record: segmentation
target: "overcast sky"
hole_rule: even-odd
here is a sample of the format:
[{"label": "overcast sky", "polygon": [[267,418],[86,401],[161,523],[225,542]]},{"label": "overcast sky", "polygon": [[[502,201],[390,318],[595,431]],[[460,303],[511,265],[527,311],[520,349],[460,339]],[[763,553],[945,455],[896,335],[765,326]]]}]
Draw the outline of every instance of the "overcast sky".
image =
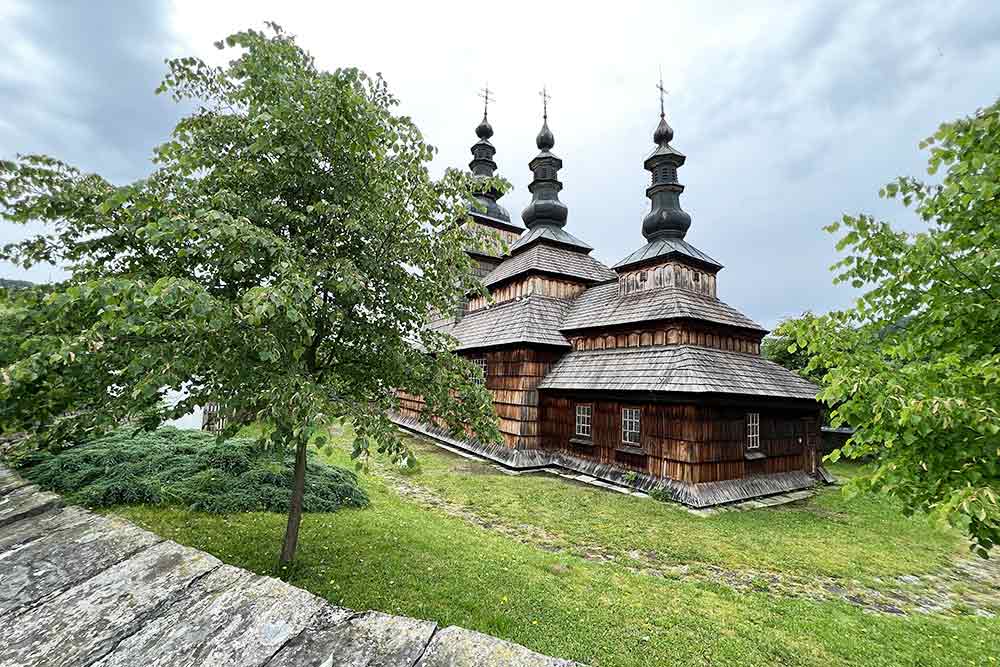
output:
[{"label": "overcast sky", "polygon": [[[658,118],[657,69],[662,66],[674,146],[689,157],[679,176],[686,189],[681,202],[694,219],[687,240],[726,265],[719,278],[720,297],[767,326],[806,309],[822,311],[849,303],[851,291],[830,284],[834,239],[820,228],[846,213],[868,212],[915,227],[906,210],[877,198],[878,187],[899,174],[924,175],[926,157],[916,147],[940,122],[973,112],[1000,96],[1000,2],[989,0],[861,3],[807,2],[506,3],[256,2],[23,2],[0,0],[0,158],[19,152],[46,152],[120,183],[148,174],[151,148],[165,139],[183,110],[153,92],[164,71],[163,58],[192,54],[218,61],[212,42],[234,31],[275,20],[296,36],[324,68],[350,65],[383,73],[428,140],[440,149],[433,169],[467,165],[482,106],[475,93],[488,81],[498,100],[489,108],[500,173],[515,185],[501,201],[520,223],[541,114],[539,91],[545,83],[551,92],[550,123],[564,167],[560,174],[570,215],[567,229],[595,247],[594,256],[611,265],[643,244],[641,221],[649,206],[644,194],[650,176],[641,168]],[[29,273],[0,265],[0,276],[44,280],[60,276],[57,270],[38,268]],[[0,243],[25,234],[0,222]]]}]

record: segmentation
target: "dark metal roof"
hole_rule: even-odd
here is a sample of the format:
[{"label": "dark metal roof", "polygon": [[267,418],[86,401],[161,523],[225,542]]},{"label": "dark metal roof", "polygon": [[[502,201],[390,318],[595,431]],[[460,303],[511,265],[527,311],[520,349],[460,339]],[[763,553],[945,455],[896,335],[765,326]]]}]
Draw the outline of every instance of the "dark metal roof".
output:
[{"label": "dark metal roof", "polygon": [[664,260],[674,257],[692,259],[696,263],[718,271],[723,266],[714,259],[681,238],[663,237],[653,240],[613,266],[617,271],[636,265],[650,263],[656,260]]},{"label": "dark metal roof", "polygon": [[538,244],[521,253],[508,257],[484,278],[484,284],[488,287],[519,275],[531,272],[563,275],[593,283],[617,280],[617,274],[590,255],[557,247]]},{"label": "dark metal roof", "polygon": [[527,343],[553,345],[569,347],[569,343],[559,331],[559,325],[569,306],[569,301],[536,295],[532,295],[525,298],[503,303],[470,313],[461,319],[450,332],[458,341],[458,350],[517,343]]},{"label": "dark metal roof", "polygon": [[543,116],[543,125],[536,139],[536,144],[540,151],[528,164],[533,173],[533,179],[528,188],[532,195],[532,199],[522,212],[522,219],[529,229],[539,225],[548,225],[560,228],[565,225],[568,215],[568,207],[559,198],[559,192],[563,187],[558,178],[558,172],[562,166],[562,161],[551,151],[556,141],[547,124],[547,109]]},{"label": "dark metal roof", "polygon": [[[477,180],[484,180],[493,176],[497,166],[494,160],[496,149],[489,140],[493,135],[493,130],[487,119],[486,110],[484,107],[484,116],[476,131],[479,140],[471,148],[473,159],[469,164],[470,169]],[[496,201],[501,193],[491,188],[482,188],[474,194],[480,205],[485,208],[485,216],[507,225],[511,225],[509,212]],[[469,210],[475,213],[480,212],[471,206]]]},{"label": "dark metal roof", "polygon": [[666,121],[661,99],[661,108],[660,121],[653,137],[657,147],[644,162],[644,166],[651,174],[651,186],[645,191],[651,202],[651,210],[643,220],[642,233],[649,240],[660,238],[683,238],[691,225],[691,217],[681,208],[679,197],[685,187],[677,181],[677,169],[683,165],[686,159],[684,155],[668,144],[673,138],[673,130]]},{"label": "dark metal roof", "polygon": [[687,345],[625,348],[572,352],[560,359],[538,386],[542,389],[666,392],[737,395],[805,399],[814,400],[819,388],[780,365],[755,355]]},{"label": "dark metal roof", "polygon": [[735,309],[714,297],[688,289],[675,287],[663,287],[638,291],[621,296],[617,282],[590,288],[575,301],[561,328],[563,331],[669,319],[693,319],[766,332],[761,326]]},{"label": "dark metal roof", "polygon": [[594,248],[556,225],[540,225],[530,229],[517,240],[509,249],[512,254],[535,243],[546,242],[576,248],[582,251],[589,252]]}]

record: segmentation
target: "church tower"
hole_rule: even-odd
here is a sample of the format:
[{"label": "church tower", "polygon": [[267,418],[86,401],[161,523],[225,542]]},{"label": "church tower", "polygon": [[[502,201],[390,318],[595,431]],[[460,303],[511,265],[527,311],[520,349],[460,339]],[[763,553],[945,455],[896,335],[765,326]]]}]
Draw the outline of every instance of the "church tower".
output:
[{"label": "church tower", "polygon": [[[477,205],[469,208],[473,224],[481,226],[498,235],[508,246],[515,243],[523,229],[511,222],[509,212],[497,201],[502,194],[491,188],[484,187],[475,193]],[[494,158],[496,150],[490,140],[495,132],[488,120],[488,104],[492,99],[490,90],[486,86],[481,92],[484,101],[483,118],[475,130],[478,140],[471,148],[473,158],[469,165],[472,175],[483,181],[493,176],[497,168]],[[476,262],[476,272],[479,277],[484,277],[500,263],[501,255],[482,251],[469,249],[469,253]]]},{"label": "church tower", "polygon": [[645,192],[651,203],[650,211],[642,221],[642,233],[647,243],[614,266],[614,270],[619,274],[619,292],[624,294],[662,287],[685,287],[716,298],[716,275],[722,265],[686,241],[685,237],[691,225],[691,216],[681,208],[680,197],[685,188],[678,180],[678,170],[685,162],[686,156],[671,145],[675,133],[665,118],[662,81],[659,86],[661,111],[659,123],[653,134],[654,149],[644,162],[644,168],[651,173],[651,183]]}]

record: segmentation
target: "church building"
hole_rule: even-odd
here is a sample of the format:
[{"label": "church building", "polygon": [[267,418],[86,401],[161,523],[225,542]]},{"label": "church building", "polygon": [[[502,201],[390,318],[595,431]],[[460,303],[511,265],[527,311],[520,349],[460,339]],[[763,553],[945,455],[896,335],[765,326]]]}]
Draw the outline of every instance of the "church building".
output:
[{"label": "church building", "polygon": [[[536,142],[539,152],[531,161],[531,200],[522,213],[523,227],[513,223],[494,191],[477,194],[481,210],[471,210],[471,220],[498,233],[510,247],[504,256],[472,253],[489,297],[471,296],[460,312],[434,318],[428,325],[453,335],[457,352],[479,366],[492,397],[504,440],[502,447],[459,439],[421,420],[421,398],[401,393],[399,411],[393,418],[402,427],[516,470],[558,469],[660,494],[692,507],[706,507],[812,487],[827,475],[816,462],[821,420],[816,386],[760,355],[764,328],[717,297],[717,277],[723,265],[685,240],[692,217],[681,208],[678,170],[687,158],[671,145],[674,134],[662,110],[644,166],[651,174],[650,211],[641,222],[642,244],[612,268],[592,257],[592,247],[567,230],[568,208],[559,198],[561,160],[552,152],[556,142],[545,115]],[[484,111],[470,167],[475,175],[488,176],[495,172],[493,130]]]}]

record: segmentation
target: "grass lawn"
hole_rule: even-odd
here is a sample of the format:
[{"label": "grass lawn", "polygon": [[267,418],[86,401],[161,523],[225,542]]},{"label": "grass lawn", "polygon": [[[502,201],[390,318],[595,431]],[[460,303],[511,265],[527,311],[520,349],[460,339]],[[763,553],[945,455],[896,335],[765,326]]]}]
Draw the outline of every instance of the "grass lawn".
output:
[{"label": "grass lawn", "polygon": [[[417,442],[420,470],[405,476],[379,465],[361,480],[372,501],[369,508],[308,515],[304,518],[296,568],[284,574],[291,582],[344,606],[403,614],[471,628],[515,641],[538,651],[595,665],[996,665],[1000,655],[1000,619],[943,614],[895,616],[868,613],[843,601],[787,597],[767,590],[739,590],[707,577],[653,576],[634,566],[636,552],[663,565],[686,565],[692,568],[767,571],[790,577],[846,576],[873,581],[899,574],[919,574],[940,567],[962,551],[958,536],[921,518],[905,519],[885,500],[843,498],[837,489],[825,489],[817,498],[788,507],[696,517],[675,506],[598,490],[544,475],[509,476]],[[207,551],[232,564],[272,575],[285,520],[278,514],[209,515],[175,508],[120,507],[114,511],[164,536]],[[331,460],[349,466],[349,429],[342,430]],[[413,489],[441,502],[428,504]]]}]

